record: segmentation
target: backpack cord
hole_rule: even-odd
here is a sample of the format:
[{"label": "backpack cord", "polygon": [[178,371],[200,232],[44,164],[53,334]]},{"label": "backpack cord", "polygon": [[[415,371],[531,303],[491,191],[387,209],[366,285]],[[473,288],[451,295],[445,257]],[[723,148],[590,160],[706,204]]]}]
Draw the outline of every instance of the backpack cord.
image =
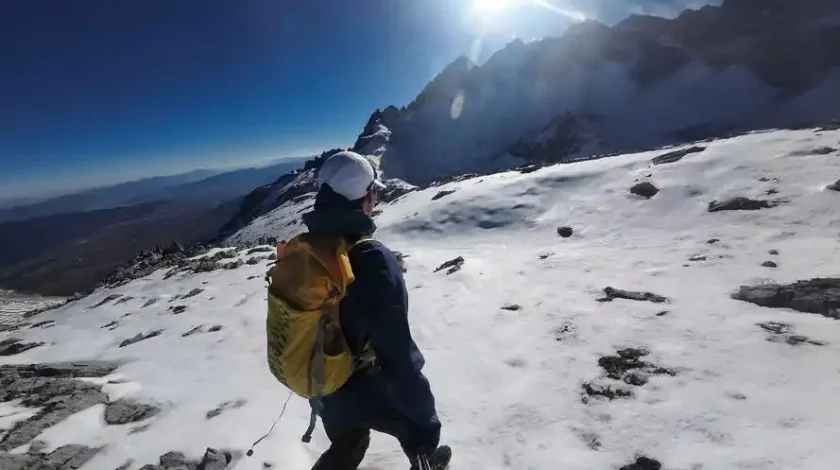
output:
[{"label": "backpack cord", "polygon": [[285,402],[279,415],[274,422],[268,432],[253,443],[251,447],[246,453],[247,456],[252,456],[254,452],[254,448],[264,440],[269,437],[283,416],[286,410],[286,408],[292,396],[291,390]]}]

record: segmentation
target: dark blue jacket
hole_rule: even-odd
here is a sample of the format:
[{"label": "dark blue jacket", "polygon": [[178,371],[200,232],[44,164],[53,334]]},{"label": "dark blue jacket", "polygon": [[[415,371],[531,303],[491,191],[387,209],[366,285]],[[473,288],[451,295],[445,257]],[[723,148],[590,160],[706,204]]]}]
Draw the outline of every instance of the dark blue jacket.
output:
[{"label": "dark blue jacket", "polygon": [[[376,422],[401,416],[408,430],[410,441],[421,449],[435,449],[438,445],[441,425],[437,416],[434,398],[428,381],[422,372],[424,359],[411,335],[408,319],[408,300],[402,269],[395,255],[377,240],[356,245],[348,254],[355,277],[339,307],[342,330],[352,350],[358,353],[369,340],[376,355],[376,364],[373,368],[354,374],[346,384],[336,392],[323,398],[321,416],[325,426],[329,428],[369,428]],[[364,236],[371,236],[376,228],[371,218],[362,211],[331,191],[325,186],[319,193],[314,211],[304,215],[304,222],[312,234],[344,236],[350,243]]]}]

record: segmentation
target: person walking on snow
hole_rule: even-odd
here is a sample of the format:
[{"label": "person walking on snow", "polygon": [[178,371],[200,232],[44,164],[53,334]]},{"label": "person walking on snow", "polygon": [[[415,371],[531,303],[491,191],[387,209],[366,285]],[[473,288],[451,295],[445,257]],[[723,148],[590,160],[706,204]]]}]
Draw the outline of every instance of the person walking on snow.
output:
[{"label": "person walking on snow", "polygon": [[355,278],[338,304],[341,330],[351,351],[359,354],[368,343],[376,357],[373,362],[353,372],[349,379],[336,391],[319,399],[315,405],[331,444],[314,465],[312,470],[357,470],[369,446],[371,429],[397,438],[413,469],[445,469],[452,452],[447,446],[438,448],[441,428],[429,382],[422,372],[425,360],[412,337],[408,320],[408,298],[401,265],[396,256],[380,242],[369,239],[376,229],[371,214],[385,185],[378,179],[376,170],[367,158],[352,152],[339,152],[325,161],[318,174],[320,186],[312,211],[302,217],[311,235],[343,237],[351,248],[347,252]]}]

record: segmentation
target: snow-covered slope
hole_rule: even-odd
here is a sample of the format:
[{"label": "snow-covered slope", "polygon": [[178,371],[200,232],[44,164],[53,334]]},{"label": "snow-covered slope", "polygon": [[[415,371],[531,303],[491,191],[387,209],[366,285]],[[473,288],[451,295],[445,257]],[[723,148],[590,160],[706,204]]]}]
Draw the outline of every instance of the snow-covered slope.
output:
[{"label": "snow-covered slope", "polygon": [[[716,141],[674,163],[650,164],[663,150],[545,168],[525,174],[509,171],[409,193],[381,209],[378,238],[406,255],[413,332],[428,361],[427,369],[444,423],[443,439],[455,449],[453,468],[618,469],[644,454],[671,469],[834,469],[838,460],[840,321],[792,310],[764,308],[729,298],[740,285],[770,280],[784,282],[840,274],[840,193],[825,188],[840,177],[840,131],[807,130],[760,133]],[[82,470],[113,469],[131,459],[134,470],[172,449],[198,459],[208,446],[242,452],[270,428],[288,394],[265,367],[263,261],[235,269],[177,275],[165,280],[163,271],[112,290],[105,290],[29,320],[42,326],[12,333],[22,341],[46,344],[3,359],[4,363],[111,360],[124,364],[112,374],[96,380],[112,400],[127,397],[160,407],[158,415],[133,424],[105,425],[103,403],[81,411],[38,435],[48,450],[71,443],[103,448]],[[308,469],[328,442],[320,429],[310,445],[299,442],[310,412],[304,400],[293,397],[283,419],[252,456],[235,459],[235,469]],[[282,232],[306,203],[273,211],[237,235],[244,239],[258,233],[285,238]],[[376,434],[363,469],[399,468],[406,465],[395,441]],[[709,202],[734,196],[766,199],[779,205],[755,211],[707,212]],[[662,295],[670,302],[599,301],[606,286]],[[628,383],[608,378],[604,368],[644,353],[645,373],[623,376]],[[5,429],[37,412],[12,401],[3,405]],[[637,180],[653,182],[660,190],[651,200],[628,193]],[[434,272],[439,265],[460,256],[465,260],[460,270]],[[159,330],[156,336],[119,348],[123,340]],[[558,225],[574,230],[569,238],[558,237]],[[631,395],[612,400],[597,396],[611,393]],[[761,265],[772,260],[776,269]]]},{"label": "snow-covered slope", "polygon": [[[840,83],[837,72],[840,61],[840,29],[833,20],[840,12],[840,3],[829,0],[773,1],[727,0],[720,6],[687,11],[674,20],[635,16],[611,28],[593,21],[574,26],[559,38],[548,38],[527,44],[517,39],[480,66],[463,57],[450,64],[406,108],[387,107],[380,121],[383,138],[375,148],[386,174],[421,186],[451,174],[492,171],[516,166],[522,159],[556,161],[603,152],[637,150],[721,135],[722,131],[809,125],[840,117]],[[598,124],[572,146],[545,145],[553,121],[568,114],[595,117]]]}]

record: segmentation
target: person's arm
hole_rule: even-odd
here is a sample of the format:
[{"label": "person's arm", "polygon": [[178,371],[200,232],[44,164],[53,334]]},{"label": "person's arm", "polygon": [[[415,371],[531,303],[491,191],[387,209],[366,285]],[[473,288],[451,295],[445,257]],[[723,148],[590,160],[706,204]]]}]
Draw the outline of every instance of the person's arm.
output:
[{"label": "person's arm", "polygon": [[357,279],[357,292],[363,296],[368,324],[369,339],[382,372],[389,386],[400,413],[408,419],[413,429],[410,430],[424,450],[432,451],[438,444],[441,426],[436,413],[435,402],[429,383],[422,371],[425,361],[411,335],[408,320],[408,299],[401,268],[395,257],[379,248],[369,248],[360,253],[365,269]]}]

